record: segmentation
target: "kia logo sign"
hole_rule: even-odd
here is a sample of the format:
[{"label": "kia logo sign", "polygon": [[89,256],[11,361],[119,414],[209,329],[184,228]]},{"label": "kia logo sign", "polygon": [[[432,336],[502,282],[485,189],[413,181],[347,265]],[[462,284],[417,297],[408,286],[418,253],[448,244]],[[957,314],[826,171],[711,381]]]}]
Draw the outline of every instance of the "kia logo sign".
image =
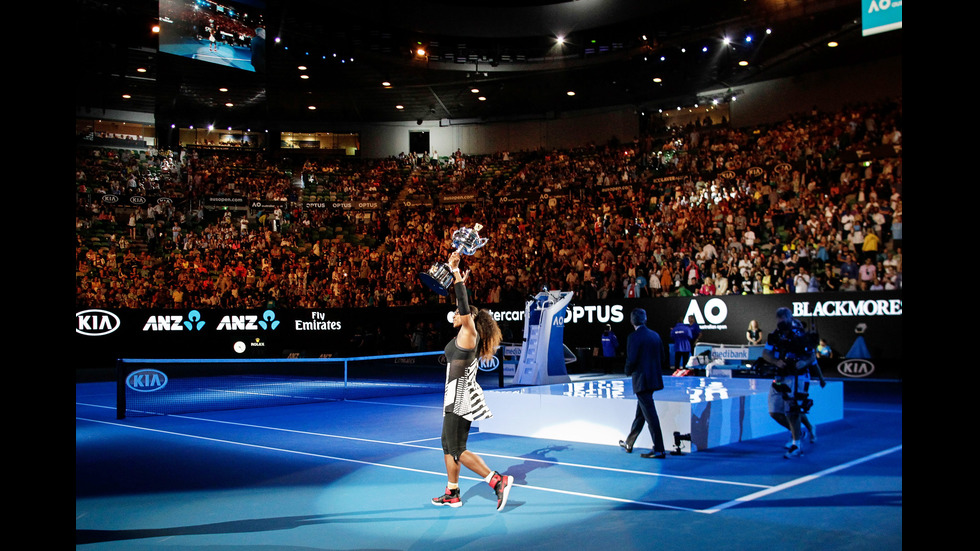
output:
[{"label": "kia logo sign", "polygon": [[857,378],[866,377],[870,375],[874,372],[874,365],[871,361],[863,359],[845,359],[837,364],[837,371],[842,375],[846,377]]},{"label": "kia logo sign", "polygon": [[119,317],[111,312],[103,310],[92,309],[78,312],[76,314],[76,332],[83,335],[90,336],[101,336],[109,334],[118,329],[121,323]]},{"label": "kia logo sign", "polygon": [[492,356],[489,360],[485,360],[481,359],[478,364],[481,371],[487,372],[494,371],[499,365],[499,360],[497,356]]},{"label": "kia logo sign", "polygon": [[163,372],[153,369],[142,369],[129,374],[126,379],[126,385],[131,389],[138,392],[153,392],[161,389],[165,387],[168,381],[167,377]]}]

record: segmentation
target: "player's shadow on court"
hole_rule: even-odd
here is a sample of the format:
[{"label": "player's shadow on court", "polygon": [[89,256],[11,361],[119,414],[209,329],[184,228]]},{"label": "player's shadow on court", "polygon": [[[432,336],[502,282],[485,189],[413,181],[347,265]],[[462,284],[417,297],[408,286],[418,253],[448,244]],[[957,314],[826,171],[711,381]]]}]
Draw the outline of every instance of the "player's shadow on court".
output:
[{"label": "player's shadow on court", "polygon": [[502,474],[513,476],[515,484],[527,484],[527,475],[532,471],[540,469],[553,467],[558,460],[554,457],[549,456],[550,453],[564,451],[570,449],[570,446],[564,445],[554,445],[532,451],[519,457],[526,459],[523,463],[509,467]]},{"label": "player's shadow on court", "polygon": [[[337,523],[347,524],[360,522],[373,523],[378,521],[377,512],[359,519],[351,516],[362,513],[344,513],[328,515],[313,515],[250,519],[186,526],[177,526],[165,528],[114,530],[75,530],[76,545],[118,541],[124,541],[151,538],[251,533],[290,530],[304,526],[320,524]],[[388,514],[413,511],[417,509],[402,509],[383,512]]]},{"label": "player's shadow on court", "polygon": [[[553,467],[558,459],[549,456],[550,453],[564,451],[571,448],[566,445],[555,445],[531,451],[530,453],[521,456],[525,461],[501,471],[501,474],[513,476],[515,485],[527,485],[527,474],[535,470]],[[489,501],[496,501],[496,495],[487,483],[478,483],[469,488],[462,496],[464,503],[470,499],[475,498],[485,499]],[[512,493],[506,509],[521,506],[524,502],[514,499],[514,494]]]}]

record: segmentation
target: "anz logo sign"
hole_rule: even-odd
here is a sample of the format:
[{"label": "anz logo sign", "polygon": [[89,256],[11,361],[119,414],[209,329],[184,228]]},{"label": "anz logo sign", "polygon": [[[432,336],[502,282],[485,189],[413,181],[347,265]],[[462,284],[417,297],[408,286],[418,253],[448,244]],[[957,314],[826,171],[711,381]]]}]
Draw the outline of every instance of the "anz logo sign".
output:
[{"label": "anz logo sign", "polygon": [[234,315],[224,316],[218,323],[217,330],[244,330],[248,331],[269,330],[274,330],[279,326],[280,321],[276,319],[275,312],[268,310],[263,313],[261,317],[254,315]]},{"label": "anz logo sign", "polygon": [[[155,315],[148,317],[142,331],[166,332],[181,331],[202,331],[207,324],[198,310],[192,310],[185,316],[177,314],[171,315]],[[272,310],[267,310],[260,315],[249,314],[237,315],[225,315],[217,322],[216,331],[266,331],[278,329],[280,322]],[[86,325],[103,325],[106,323],[90,318]]]},{"label": "anz logo sign", "polygon": [[153,315],[148,318],[143,328],[143,331],[201,331],[205,325],[200,312],[196,310],[191,310],[186,317],[182,315]]},{"label": "anz logo sign", "polygon": [[143,369],[132,372],[128,375],[125,382],[128,387],[137,392],[152,392],[163,389],[166,385],[168,381],[167,375],[158,370],[152,369]]}]

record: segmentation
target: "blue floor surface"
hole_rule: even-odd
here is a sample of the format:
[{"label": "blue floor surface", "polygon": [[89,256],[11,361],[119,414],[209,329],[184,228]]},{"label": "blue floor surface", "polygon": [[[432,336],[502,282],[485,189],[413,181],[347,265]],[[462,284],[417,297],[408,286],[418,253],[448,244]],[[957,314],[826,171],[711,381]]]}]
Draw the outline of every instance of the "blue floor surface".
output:
[{"label": "blue floor surface", "polygon": [[[76,384],[76,549],[110,550],[219,550],[512,549],[632,550],[639,549],[901,550],[902,546],[902,383],[845,381],[845,420],[818,426],[818,442],[805,444],[803,457],[784,459],[781,452],[789,433],[657,460],[624,453],[614,442],[604,446],[474,432],[468,446],[493,468],[516,478],[507,508],[498,513],[493,492],[482,480],[464,469],[460,487],[465,506],[457,509],[431,506],[429,499],[443,492],[446,480],[439,438],[441,394],[116,420],[112,383]],[[623,419],[624,434],[631,419]]]}]

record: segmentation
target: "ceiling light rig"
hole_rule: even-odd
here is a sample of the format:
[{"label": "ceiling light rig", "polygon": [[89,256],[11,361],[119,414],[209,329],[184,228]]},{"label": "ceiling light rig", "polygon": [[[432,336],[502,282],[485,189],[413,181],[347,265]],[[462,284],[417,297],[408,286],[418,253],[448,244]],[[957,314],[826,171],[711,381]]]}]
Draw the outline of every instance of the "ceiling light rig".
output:
[{"label": "ceiling light rig", "polygon": [[641,108],[644,113],[650,112],[654,112],[666,117],[675,116],[681,114],[687,114],[702,110],[706,112],[722,109],[725,104],[734,103],[738,98],[744,94],[744,90],[740,89],[730,89],[710,94],[701,94],[689,101],[671,106],[655,106],[647,105]]},{"label": "ceiling light rig", "polygon": [[319,46],[318,51],[314,49],[305,47],[306,45],[287,44],[282,41],[281,36],[273,40],[276,45],[281,46],[283,51],[294,54],[294,58],[300,60],[298,67],[299,70],[304,71],[312,68],[307,64],[311,61],[319,61],[321,64],[326,63],[334,63],[342,65],[347,65],[356,61],[355,57],[344,52],[348,49],[342,45],[339,48],[332,44],[324,47],[322,41],[309,38],[305,40],[306,44],[315,44],[314,48]]}]

